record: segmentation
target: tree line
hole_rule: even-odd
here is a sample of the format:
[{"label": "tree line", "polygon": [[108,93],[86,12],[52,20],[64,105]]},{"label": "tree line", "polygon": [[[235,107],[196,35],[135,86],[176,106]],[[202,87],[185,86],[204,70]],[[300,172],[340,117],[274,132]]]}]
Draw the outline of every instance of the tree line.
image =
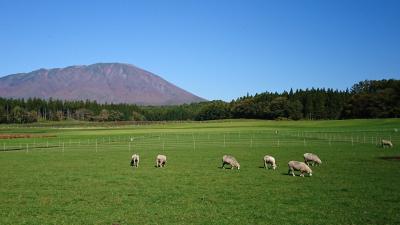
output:
[{"label": "tree line", "polygon": [[37,98],[21,99],[10,99],[0,98],[0,123],[28,123],[40,121],[54,121],[69,120],[94,121],[158,121],[181,120],[210,120],[236,118],[246,118],[280,120],[296,120],[305,119],[309,120],[332,119],[365,118],[384,118],[400,116],[400,80],[389,79],[391,80],[368,80],[357,83],[349,90],[338,90],[319,88],[285,91],[281,93],[264,92],[259,94],[244,96],[230,102],[226,102],[219,100],[173,106],[140,106],[132,104],[101,104],[94,101],[74,101],[51,99],[46,100]]}]

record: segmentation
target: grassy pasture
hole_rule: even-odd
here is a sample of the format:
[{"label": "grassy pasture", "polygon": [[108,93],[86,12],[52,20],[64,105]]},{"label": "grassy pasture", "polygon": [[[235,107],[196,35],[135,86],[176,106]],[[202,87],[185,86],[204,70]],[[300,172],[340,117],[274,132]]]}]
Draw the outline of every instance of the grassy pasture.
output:
[{"label": "grassy pasture", "polygon": [[[400,224],[399,160],[384,160],[379,157],[400,156],[400,132],[395,132],[400,126],[400,119],[382,120],[312,121],[277,121],[235,120],[195,123],[168,123],[144,125],[131,125],[79,123],[49,123],[26,126],[0,126],[0,134],[18,134],[51,135],[56,137],[34,138],[0,139],[0,224]],[[319,154],[324,163],[319,167],[313,167],[313,176],[304,178],[287,176],[287,162],[291,160],[301,160],[304,152],[311,152]],[[241,171],[220,169],[223,154],[233,154],[241,164]],[[266,154],[271,154],[277,159],[278,167],[276,171],[263,169],[262,158]],[[155,168],[155,156],[160,153],[167,154],[168,161],[166,168]],[[141,155],[140,168],[134,169],[129,166],[130,157],[134,152]],[[395,146],[391,149],[383,149],[376,146],[382,138],[392,140]]]}]

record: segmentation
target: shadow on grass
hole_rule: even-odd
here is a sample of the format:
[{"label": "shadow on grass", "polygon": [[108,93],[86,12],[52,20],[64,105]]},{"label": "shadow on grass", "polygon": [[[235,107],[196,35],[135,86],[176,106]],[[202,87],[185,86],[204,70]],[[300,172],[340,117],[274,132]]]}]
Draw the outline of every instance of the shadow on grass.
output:
[{"label": "shadow on grass", "polygon": [[225,167],[219,166],[216,168],[220,169],[231,170],[237,170],[237,168],[233,167],[235,168],[229,167]]},{"label": "shadow on grass", "polygon": [[377,158],[385,160],[390,161],[399,161],[400,163],[400,156],[387,156],[383,157],[379,157]]}]

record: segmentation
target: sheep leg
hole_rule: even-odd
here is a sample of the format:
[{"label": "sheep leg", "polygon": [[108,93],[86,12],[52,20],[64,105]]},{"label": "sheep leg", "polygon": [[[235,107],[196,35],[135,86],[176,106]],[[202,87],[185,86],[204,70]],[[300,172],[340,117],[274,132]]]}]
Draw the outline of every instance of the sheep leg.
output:
[{"label": "sheep leg", "polygon": [[225,167],[224,167],[226,163],[224,161],[222,164],[222,169],[225,169]]},{"label": "sheep leg", "polygon": [[304,171],[301,171],[301,172],[300,176],[303,177],[304,177]]},{"label": "sheep leg", "polygon": [[267,169],[267,163],[265,161],[264,164],[265,169]]},{"label": "sheep leg", "polygon": [[288,173],[289,175],[292,174],[292,176],[295,176],[294,172],[292,168],[289,168]]}]

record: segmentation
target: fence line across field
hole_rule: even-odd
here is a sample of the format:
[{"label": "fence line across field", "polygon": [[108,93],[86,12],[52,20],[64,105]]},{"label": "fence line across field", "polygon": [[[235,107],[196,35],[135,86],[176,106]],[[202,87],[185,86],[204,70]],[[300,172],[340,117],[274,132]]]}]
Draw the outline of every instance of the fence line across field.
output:
[{"label": "fence line across field", "polygon": [[128,149],[129,152],[141,149],[158,148],[163,150],[179,147],[185,147],[195,149],[201,147],[219,147],[223,148],[236,147],[250,148],[257,147],[274,147],[278,148],[293,145],[303,145],[304,147],[316,144],[324,144],[331,146],[337,143],[347,143],[352,145],[361,144],[378,145],[382,139],[392,140],[397,143],[400,141],[399,135],[386,132],[384,133],[379,133],[375,131],[349,132],[317,132],[295,131],[237,131],[235,132],[210,132],[170,133],[159,133],[134,135],[114,136],[99,136],[95,138],[80,139],[74,138],[63,138],[59,137],[42,139],[40,138],[22,139],[3,139],[3,152],[19,150],[26,150],[27,153],[34,150],[59,149],[63,152],[77,148],[81,150],[82,146],[90,151],[92,149],[96,151],[114,148]]}]

